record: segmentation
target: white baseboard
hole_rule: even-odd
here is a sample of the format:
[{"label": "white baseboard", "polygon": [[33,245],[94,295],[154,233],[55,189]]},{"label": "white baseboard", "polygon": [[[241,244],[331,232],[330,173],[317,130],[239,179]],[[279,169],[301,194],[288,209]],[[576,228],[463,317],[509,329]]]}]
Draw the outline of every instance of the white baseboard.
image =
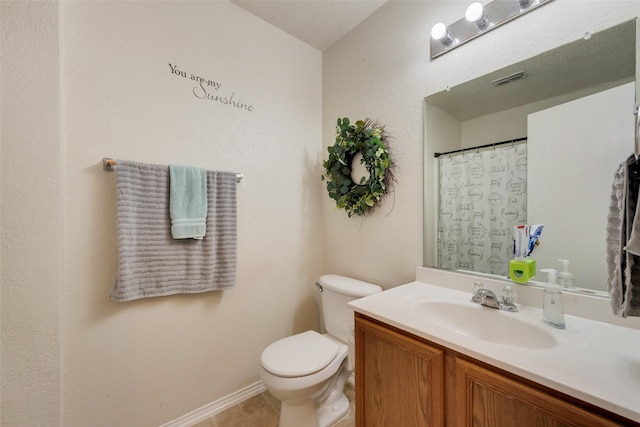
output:
[{"label": "white baseboard", "polygon": [[190,427],[227,409],[267,390],[263,383],[259,381],[233,393],[206,405],[176,419],[162,425],[159,427]]}]

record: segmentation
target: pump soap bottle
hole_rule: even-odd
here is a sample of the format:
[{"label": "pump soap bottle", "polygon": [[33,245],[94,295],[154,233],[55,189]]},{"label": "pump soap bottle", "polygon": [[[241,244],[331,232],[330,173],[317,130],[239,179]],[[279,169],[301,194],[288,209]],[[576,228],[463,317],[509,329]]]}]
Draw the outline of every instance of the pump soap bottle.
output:
[{"label": "pump soap bottle", "polygon": [[562,266],[562,270],[558,274],[558,285],[562,287],[571,289],[575,288],[575,283],[574,279],[573,274],[569,272],[569,260],[563,259],[558,259]]},{"label": "pump soap bottle", "polygon": [[561,288],[556,282],[557,269],[541,269],[540,271],[548,274],[548,283],[545,285],[543,299],[543,320],[552,326],[559,329],[564,329],[565,325],[563,304]]}]

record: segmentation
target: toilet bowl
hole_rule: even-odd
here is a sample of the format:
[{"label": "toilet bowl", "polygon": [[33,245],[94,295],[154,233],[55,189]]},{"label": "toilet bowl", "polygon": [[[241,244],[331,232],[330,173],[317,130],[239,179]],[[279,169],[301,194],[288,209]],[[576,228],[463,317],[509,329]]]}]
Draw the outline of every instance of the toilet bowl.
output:
[{"label": "toilet bowl", "polygon": [[349,301],[382,291],[379,286],[336,275],[321,276],[319,284],[321,290],[322,314],[327,333],[323,334],[313,331],[308,331],[281,339],[266,347],[261,356],[260,376],[267,389],[281,402],[279,427],[329,427],[349,413],[349,402],[343,392],[345,383],[353,372],[353,361],[348,357],[353,341],[350,337],[353,329],[353,310],[347,305]]},{"label": "toilet bowl", "polygon": [[[266,348],[261,359],[260,377],[271,394],[282,402],[280,427],[322,427],[329,426],[346,415],[349,409],[349,403],[342,390],[352,371],[347,368],[347,346],[312,330],[277,341]],[[304,357],[317,350],[315,357],[308,359]],[[270,354],[273,359],[265,358],[265,353]],[[302,364],[294,361],[308,361]],[[334,398],[329,400],[331,394]],[[275,359],[280,356],[280,360]]]}]

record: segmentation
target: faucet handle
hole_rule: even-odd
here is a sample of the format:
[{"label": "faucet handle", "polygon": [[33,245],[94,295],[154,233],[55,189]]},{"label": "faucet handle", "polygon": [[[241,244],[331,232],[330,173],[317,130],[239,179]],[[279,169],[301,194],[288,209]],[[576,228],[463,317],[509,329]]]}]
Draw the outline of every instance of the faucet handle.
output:
[{"label": "faucet handle", "polygon": [[479,296],[479,291],[484,288],[483,284],[480,282],[475,282],[473,285],[472,291],[474,296]]},{"label": "faucet handle", "polygon": [[501,298],[503,303],[511,306],[515,305],[517,296],[515,290],[512,289],[510,285],[506,285],[503,289],[502,291]]},{"label": "faucet handle", "polygon": [[483,285],[479,282],[475,282],[472,289],[473,294],[472,297],[471,301],[480,304],[482,299],[480,295],[480,290],[483,289]]}]

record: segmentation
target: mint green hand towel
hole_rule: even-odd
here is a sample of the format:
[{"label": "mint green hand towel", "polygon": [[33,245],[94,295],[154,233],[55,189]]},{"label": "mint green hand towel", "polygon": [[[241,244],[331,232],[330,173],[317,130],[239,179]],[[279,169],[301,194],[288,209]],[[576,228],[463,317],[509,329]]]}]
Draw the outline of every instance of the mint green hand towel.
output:
[{"label": "mint green hand towel", "polygon": [[206,171],[200,168],[185,166],[170,165],[170,205],[171,231],[173,239],[203,239],[206,233],[207,199]]}]

